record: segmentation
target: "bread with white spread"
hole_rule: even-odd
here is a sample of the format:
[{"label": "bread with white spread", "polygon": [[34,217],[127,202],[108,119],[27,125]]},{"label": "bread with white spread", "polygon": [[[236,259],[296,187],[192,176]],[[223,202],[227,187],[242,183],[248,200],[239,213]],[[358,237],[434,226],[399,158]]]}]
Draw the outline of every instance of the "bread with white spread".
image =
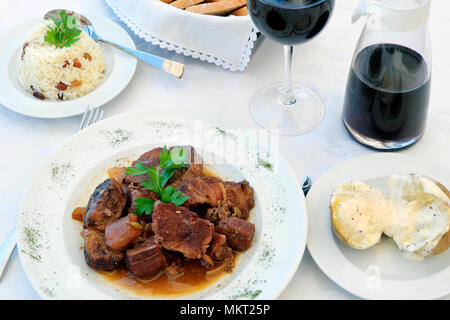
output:
[{"label": "bread with white spread", "polygon": [[383,233],[392,238],[399,248],[402,255],[406,258],[417,261],[423,260],[427,256],[435,255],[443,252],[450,247],[450,192],[440,183],[427,177],[413,174],[407,175],[393,175],[389,180],[390,197],[386,199],[380,191],[362,182],[357,181],[341,185],[332,193],[330,207],[331,220],[334,232],[343,243],[355,249],[368,249],[379,242]]},{"label": "bread with white spread", "polygon": [[333,228],[338,238],[345,244],[356,249],[366,249],[378,243],[386,226],[385,223],[390,212],[389,205],[380,191],[360,181],[355,181],[344,185],[340,185],[332,194],[330,208],[331,219]]},{"label": "bread with white spread", "polygon": [[385,233],[395,241],[403,255],[407,258],[420,261],[424,257],[438,254],[446,250],[450,245],[450,237],[449,233],[450,221],[450,193],[443,185],[434,180],[427,177],[413,174],[407,175],[395,175],[391,177],[388,183],[391,192],[390,201],[394,211]]}]

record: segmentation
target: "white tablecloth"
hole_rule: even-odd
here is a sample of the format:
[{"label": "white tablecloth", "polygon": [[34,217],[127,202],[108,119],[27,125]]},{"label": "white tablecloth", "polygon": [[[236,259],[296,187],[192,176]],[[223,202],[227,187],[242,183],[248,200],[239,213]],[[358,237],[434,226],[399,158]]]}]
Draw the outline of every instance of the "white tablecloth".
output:
[{"label": "white tablecloth", "polygon": [[[233,73],[215,66],[162,50],[146,43],[141,39],[133,37],[139,49],[185,62],[187,70],[182,80],[177,80],[139,61],[136,74],[125,91],[105,106],[105,118],[124,112],[140,110],[168,110],[172,112],[189,112],[206,114],[210,117],[248,127],[256,127],[248,112],[248,104],[255,91],[264,85],[282,79],[283,75],[282,47],[267,39],[258,42],[249,67],[242,73]],[[294,60],[294,79],[312,84],[316,87],[325,102],[326,114],[324,121],[315,131],[303,136],[281,138],[281,151],[291,164],[300,181],[308,174],[315,180],[322,174],[337,163],[346,159],[373,152],[354,142],[343,129],[340,118],[347,75],[353,52],[362,27],[361,22],[353,26],[350,22],[351,13],[358,0],[339,0],[332,21],[324,32],[316,40],[296,48]],[[0,243],[4,240],[15,224],[20,202],[31,179],[48,156],[70,136],[74,133],[80,121],[80,117],[55,120],[34,119],[19,115],[6,109],[0,103],[0,169],[1,176],[0,193]],[[433,71],[431,109],[426,133],[419,143],[402,152],[433,160],[447,167],[450,160],[450,118],[448,78],[450,74],[450,1],[434,0],[432,4],[431,32],[433,44]],[[0,37],[8,32],[11,28],[33,16],[55,8],[67,8],[86,13],[102,14],[116,20],[101,0],[43,0],[39,1],[21,0],[0,0]],[[352,299],[357,298],[335,284],[320,270],[306,251],[297,273],[280,298],[287,299]],[[15,252],[3,278],[0,283],[0,299],[39,299],[27,279]]]}]

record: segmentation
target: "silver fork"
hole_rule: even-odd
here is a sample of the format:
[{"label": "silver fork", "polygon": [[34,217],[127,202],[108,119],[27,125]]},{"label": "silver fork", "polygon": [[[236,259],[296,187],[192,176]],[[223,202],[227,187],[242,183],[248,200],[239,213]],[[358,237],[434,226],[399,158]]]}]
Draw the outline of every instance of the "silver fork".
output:
[{"label": "silver fork", "polygon": [[16,228],[14,228],[7,238],[0,247],[0,281],[8,261],[10,257],[16,246],[16,241],[17,237],[16,232]]},{"label": "silver fork", "polygon": [[77,132],[78,132],[95,123],[101,120],[103,116],[103,110],[101,107],[93,108],[87,107],[86,111],[85,112],[82,117],[80,124],[77,130]]},{"label": "silver fork", "polygon": [[[0,281],[10,257],[14,250],[16,246],[17,238],[17,233],[15,227],[12,232],[8,236],[6,240],[4,241],[0,247]],[[102,120],[103,114],[103,110],[101,107],[93,108],[87,107],[87,108],[83,115],[79,126],[76,132],[78,132],[99,121]]]}]

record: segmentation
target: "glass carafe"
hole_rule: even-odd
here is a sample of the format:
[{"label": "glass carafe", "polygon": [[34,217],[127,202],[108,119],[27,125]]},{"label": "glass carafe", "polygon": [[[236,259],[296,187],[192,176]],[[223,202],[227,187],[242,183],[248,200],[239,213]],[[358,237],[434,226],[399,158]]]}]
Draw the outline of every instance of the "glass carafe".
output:
[{"label": "glass carafe", "polygon": [[410,146],[421,138],[425,130],[430,94],[431,70],[431,48],[428,30],[428,22],[431,0],[364,0],[354,13],[353,22],[366,15],[367,20],[355,51],[347,83],[343,112],[343,120],[346,130],[359,142],[369,147],[381,150],[394,150]]}]

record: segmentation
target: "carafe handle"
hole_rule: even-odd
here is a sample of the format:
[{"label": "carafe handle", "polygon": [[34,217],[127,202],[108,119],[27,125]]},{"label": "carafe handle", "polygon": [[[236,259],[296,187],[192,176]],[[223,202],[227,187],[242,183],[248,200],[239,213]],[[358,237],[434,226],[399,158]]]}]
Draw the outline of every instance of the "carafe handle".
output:
[{"label": "carafe handle", "polygon": [[378,26],[382,26],[396,32],[409,32],[423,27],[427,22],[429,18],[431,0],[425,0],[418,5],[401,8],[389,5],[389,1],[379,2],[381,1],[367,0],[362,0],[354,12],[352,18],[352,23],[354,23],[364,16],[368,16],[369,21]]}]

